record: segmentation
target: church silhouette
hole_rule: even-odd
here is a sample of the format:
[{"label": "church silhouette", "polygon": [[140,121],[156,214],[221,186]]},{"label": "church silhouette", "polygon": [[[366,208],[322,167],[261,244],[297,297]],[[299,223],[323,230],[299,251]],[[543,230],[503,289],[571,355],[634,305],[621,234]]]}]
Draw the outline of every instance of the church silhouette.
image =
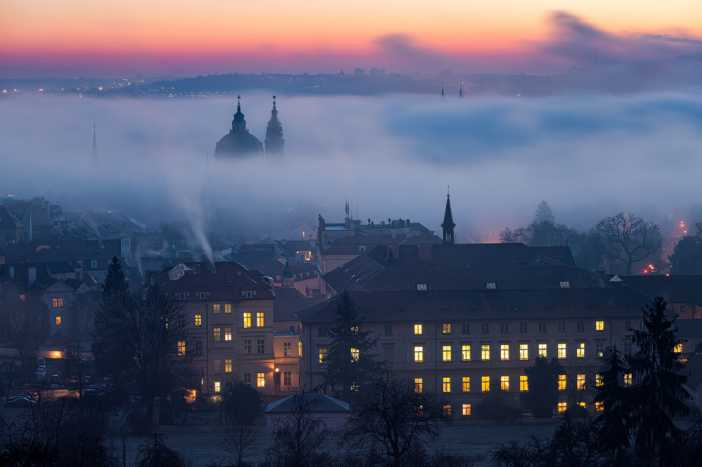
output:
[{"label": "church silhouette", "polygon": [[[261,141],[248,131],[244,114],[241,109],[241,97],[237,95],[237,106],[236,111],[233,117],[231,130],[216,143],[215,150],[215,157],[220,158],[235,158],[252,157],[263,155],[264,151],[264,145]],[[275,96],[273,96],[273,105],[270,119],[267,125],[265,140],[265,154],[279,155],[283,153],[284,147],[283,129],[278,117],[277,105]]]}]

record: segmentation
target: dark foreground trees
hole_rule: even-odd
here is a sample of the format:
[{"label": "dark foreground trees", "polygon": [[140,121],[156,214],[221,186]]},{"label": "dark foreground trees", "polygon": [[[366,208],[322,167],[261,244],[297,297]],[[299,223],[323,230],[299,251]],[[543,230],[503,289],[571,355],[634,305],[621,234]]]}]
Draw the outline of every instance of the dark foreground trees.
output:
[{"label": "dark foreground trees", "polygon": [[250,385],[242,383],[236,383],[227,387],[222,397],[222,409],[224,420],[229,432],[225,441],[225,448],[232,453],[237,467],[242,467],[245,463],[246,455],[255,442],[256,437],[260,430],[259,424],[263,415],[262,406],[263,402],[259,393]]},{"label": "dark foreground trees", "polygon": [[547,418],[551,417],[558,400],[557,380],[558,374],[563,373],[562,368],[554,358],[550,361],[542,357],[538,357],[532,367],[526,369],[525,372],[529,380],[529,391],[524,393],[522,397],[525,406],[531,411],[533,416],[539,418]]}]

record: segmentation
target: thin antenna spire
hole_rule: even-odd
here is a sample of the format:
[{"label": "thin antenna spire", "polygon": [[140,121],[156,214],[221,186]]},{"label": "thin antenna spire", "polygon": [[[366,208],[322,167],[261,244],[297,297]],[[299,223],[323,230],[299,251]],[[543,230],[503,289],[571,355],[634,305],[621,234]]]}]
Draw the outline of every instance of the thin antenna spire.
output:
[{"label": "thin antenna spire", "polygon": [[93,161],[97,161],[98,157],[97,139],[96,132],[96,124],[94,120],[92,123],[92,139],[91,154]]}]

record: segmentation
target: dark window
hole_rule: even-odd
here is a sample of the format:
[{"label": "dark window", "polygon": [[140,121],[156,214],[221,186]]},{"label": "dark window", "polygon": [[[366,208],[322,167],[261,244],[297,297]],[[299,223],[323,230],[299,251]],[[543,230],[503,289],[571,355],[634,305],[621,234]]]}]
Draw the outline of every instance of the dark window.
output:
[{"label": "dark window", "polygon": [[244,352],[250,354],[252,351],[252,344],[250,339],[245,339],[244,342]]},{"label": "dark window", "polygon": [[489,332],[489,324],[487,323],[482,323],[481,328],[481,329],[482,334],[488,334]]},{"label": "dark window", "polygon": [[522,333],[523,334],[528,332],[528,325],[526,321],[521,321],[520,324],[520,333]]},{"label": "dark window", "polygon": [[538,325],[538,329],[540,333],[546,333],[547,331],[546,322],[539,322]]},{"label": "dark window", "polygon": [[463,322],[462,325],[462,334],[467,335],[471,334],[470,333],[470,323],[468,322]]},{"label": "dark window", "polygon": [[509,332],[509,324],[507,323],[502,323],[501,322],[500,327],[501,334],[508,334]]},{"label": "dark window", "polygon": [[584,322],[581,320],[580,319],[577,323],[577,331],[580,332],[584,332]]},{"label": "dark window", "polygon": [[257,342],[257,351],[259,354],[263,354],[265,351],[265,341],[262,339],[258,339]]},{"label": "dark window", "polygon": [[384,327],[384,335],[387,336],[392,336],[392,325],[390,324],[385,324]]},{"label": "dark window", "polygon": [[558,328],[559,332],[565,332],[566,328],[566,323],[564,320],[560,320],[558,323]]}]

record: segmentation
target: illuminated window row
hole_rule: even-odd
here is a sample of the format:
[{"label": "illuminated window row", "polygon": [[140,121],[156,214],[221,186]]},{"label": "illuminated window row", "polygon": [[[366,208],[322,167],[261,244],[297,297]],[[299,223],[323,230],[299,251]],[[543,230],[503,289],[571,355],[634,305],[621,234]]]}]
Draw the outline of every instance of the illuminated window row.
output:
[{"label": "illuminated window row", "polygon": [[[452,344],[441,344],[441,362],[452,362],[454,357],[454,349]],[[528,343],[521,343],[516,346],[518,350],[517,358],[521,361],[525,361],[529,360],[530,352],[530,347]],[[500,361],[508,361],[512,358],[511,349],[511,344],[499,344],[499,357]],[[460,357],[461,361],[472,361],[472,344],[460,344]],[[568,359],[568,344],[564,342],[560,342],[556,344],[556,355],[557,359]],[[480,361],[487,361],[491,360],[492,350],[491,344],[480,344]],[[413,362],[420,363],[424,361],[424,345],[413,345]],[[537,343],[537,356],[541,358],[548,358],[549,354],[548,349],[548,344],[544,343]],[[582,359],[586,357],[586,342],[579,342],[576,346],[576,358]]]},{"label": "illuminated window row", "polygon": [[[472,404],[468,403],[464,403],[460,405],[461,409],[460,415],[464,417],[472,416]],[[445,403],[442,406],[442,413],[444,417],[451,417],[453,414],[453,407],[451,404]]]},{"label": "illuminated window row", "polygon": [[[450,335],[453,330],[452,322],[445,322],[440,324],[441,335]],[[412,330],[414,335],[419,336],[424,335],[424,328],[423,323],[412,323]],[[605,320],[595,320],[594,326],[595,331],[602,332],[606,330],[606,324]],[[509,323],[501,323],[500,328],[502,334],[509,334]],[[527,329],[527,322],[520,322],[520,333],[526,333]],[[546,323],[542,322],[539,322],[539,332],[546,332]],[[468,323],[464,323],[463,329],[465,334],[469,334],[470,324]],[[563,332],[565,329],[565,321],[561,321],[559,324],[559,330]],[[487,323],[483,323],[483,333],[487,335],[489,327]],[[582,331],[584,326],[582,322],[578,322],[578,330]],[[567,282],[562,282],[561,285],[565,284]]]},{"label": "illuminated window row", "polygon": [[[453,390],[453,381],[451,376],[443,376],[441,380],[441,392],[450,394]],[[506,392],[510,391],[510,376],[504,375],[499,377],[499,383],[500,391]],[[480,391],[484,393],[490,392],[491,388],[491,376],[481,376],[481,386]],[[471,377],[467,376],[463,376],[460,380],[461,384],[461,392],[466,393],[471,392]],[[527,375],[519,375],[519,392],[525,392],[529,391],[529,381]],[[422,377],[414,377],[414,384],[415,392],[421,393],[424,389],[424,381]]]}]

